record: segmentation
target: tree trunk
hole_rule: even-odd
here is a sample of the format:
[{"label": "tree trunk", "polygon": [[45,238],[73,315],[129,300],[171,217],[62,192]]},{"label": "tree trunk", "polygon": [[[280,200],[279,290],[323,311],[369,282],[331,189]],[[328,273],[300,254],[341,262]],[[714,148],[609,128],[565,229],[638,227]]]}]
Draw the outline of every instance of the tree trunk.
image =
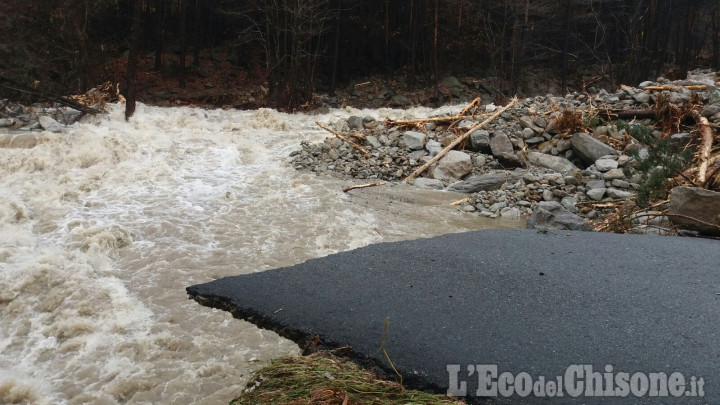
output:
[{"label": "tree trunk", "polygon": [[163,63],[162,60],[162,56],[164,44],[164,20],[166,0],[156,0],[155,17],[155,52],[154,71],[161,71]]},{"label": "tree trunk", "polygon": [[180,71],[179,87],[183,89],[186,88],[186,65],[187,43],[187,18],[188,0],[180,0],[180,37],[181,43],[179,67]]},{"label": "tree trunk", "polygon": [[439,80],[438,73],[438,59],[437,55],[438,41],[438,22],[439,4],[439,0],[435,0],[434,25],[434,29],[433,52],[433,79],[436,84]]},{"label": "tree trunk", "polygon": [[329,93],[332,96],[336,95],[335,94],[337,79],[339,56],[341,23],[342,5],[342,0],[337,0],[336,23],[335,42],[334,46],[333,65],[331,75],[331,80]]},{"label": "tree trunk", "polygon": [[193,37],[194,35],[193,64],[194,68],[199,66],[199,60],[200,50],[202,43],[202,36],[200,32],[201,13],[200,8],[200,0],[194,0],[194,30]]},{"label": "tree trunk", "polygon": [[127,121],[134,114],[136,106],[137,88],[137,63],[140,34],[141,20],[141,12],[142,0],[134,0],[133,4],[130,46],[128,57],[127,70],[127,91],[125,115]]},{"label": "tree trunk", "polygon": [[720,70],[720,5],[716,2],[714,6],[713,15],[714,15],[713,22],[712,50],[713,52],[713,66],[716,71]]},{"label": "tree trunk", "polygon": [[565,26],[565,34],[563,50],[562,68],[561,77],[561,88],[563,93],[567,93],[568,58],[569,46],[570,28],[571,6],[570,0],[567,0],[566,3]]}]

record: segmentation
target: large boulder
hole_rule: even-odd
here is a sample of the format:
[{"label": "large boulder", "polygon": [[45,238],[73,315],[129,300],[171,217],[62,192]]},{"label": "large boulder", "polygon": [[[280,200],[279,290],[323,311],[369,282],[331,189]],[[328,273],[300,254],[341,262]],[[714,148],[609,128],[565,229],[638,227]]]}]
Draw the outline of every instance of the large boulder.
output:
[{"label": "large boulder", "polygon": [[578,169],[575,165],[568,160],[562,157],[545,154],[537,152],[529,152],[527,155],[528,161],[532,164],[550,169],[560,173],[568,173]]},{"label": "large boulder", "polygon": [[575,133],[571,139],[571,144],[573,152],[585,163],[590,165],[602,157],[610,155],[617,155],[620,153],[610,146],[594,138],[587,133]]},{"label": "large boulder", "polygon": [[419,150],[423,149],[427,141],[428,137],[425,133],[414,131],[408,131],[403,134],[402,138],[407,148],[411,150]]},{"label": "large boulder", "polygon": [[559,229],[568,230],[593,231],[593,227],[586,220],[564,208],[559,202],[551,201],[546,201],[539,203],[531,217],[527,220],[526,227],[529,229]]},{"label": "large boulder", "polygon": [[472,150],[477,151],[486,151],[490,150],[490,133],[486,130],[477,130],[472,132],[470,136]]},{"label": "large boulder", "polygon": [[433,178],[443,181],[456,181],[461,179],[472,171],[472,161],[469,155],[460,151],[451,150],[438,162],[438,166],[433,170]]},{"label": "large boulder", "polygon": [[513,145],[511,141],[505,133],[497,131],[494,135],[490,141],[490,145],[491,151],[494,156],[499,157],[506,154],[513,154],[514,152]]},{"label": "large boulder", "polygon": [[720,192],[691,187],[676,187],[672,189],[668,211],[671,222],[679,228],[698,232],[702,235],[716,236],[720,236]]},{"label": "large boulder", "polygon": [[64,126],[54,119],[48,116],[40,116],[39,121],[42,128],[47,131],[54,132],[61,132]]},{"label": "large boulder", "polygon": [[493,155],[503,164],[515,167],[522,166],[522,162],[518,156],[514,152],[513,144],[507,134],[497,131],[496,132],[490,141],[490,148]]},{"label": "large boulder", "polygon": [[505,182],[515,180],[515,176],[509,173],[495,172],[497,173],[493,173],[482,175],[472,176],[465,180],[458,182],[452,184],[445,189],[449,191],[464,193],[473,193],[481,191],[491,191],[500,189]]}]

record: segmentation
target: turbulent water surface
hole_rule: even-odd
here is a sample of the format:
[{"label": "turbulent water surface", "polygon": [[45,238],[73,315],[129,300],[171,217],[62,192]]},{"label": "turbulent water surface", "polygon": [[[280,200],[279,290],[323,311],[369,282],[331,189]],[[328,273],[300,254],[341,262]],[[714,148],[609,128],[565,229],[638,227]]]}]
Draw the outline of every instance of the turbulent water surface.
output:
[{"label": "turbulent water surface", "polygon": [[323,116],[288,115],[265,109],[244,112],[187,108],[157,108],[140,105],[135,118],[128,124],[122,118],[122,106],[112,106],[108,115],[89,118],[60,134],[42,133],[42,141],[32,149],[0,148],[0,403],[24,402],[43,404],[189,403],[226,404],[240,390],[249,374],[271,358],[299,352],[297,346],[273,333],[232,318],[228,313],[202,307],[187,298],[184,287],[220,277],[280,267],[377,242],[401,240],[481,228],[518,225],[481,220],[477,215],[459,213],[446,204],[455,197],[398,186],[359,190],[345,195],[340,189],[354,183],[294,171],[287,156],[304,140],[318,141],[327,136],[312,123],[317,119],[329,122],[352,114],[396,117],[427,116],[432,110],[335,110]]}]

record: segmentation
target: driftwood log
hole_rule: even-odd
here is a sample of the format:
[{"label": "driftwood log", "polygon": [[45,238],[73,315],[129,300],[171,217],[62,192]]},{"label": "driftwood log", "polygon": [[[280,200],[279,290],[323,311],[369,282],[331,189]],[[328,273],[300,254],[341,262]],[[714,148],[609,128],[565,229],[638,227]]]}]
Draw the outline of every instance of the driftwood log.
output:
[{"label": "driftwood log", "polygon": [[700,184],[704,186],[707,181],[707,173],[710,162],[710,155],[714,139],[712,129],[707,118],[702,116],[695,112],[694,116],[699,127],[702,138],[701,146],[698,153],[699,164],[698,173],[698,177],[697,179]]},{"label": "driftwood log", "polygon": [[319,122],[316,122],[316,124],[325,130],[331,133],[348,144],[355,149],[361,152],[366,158],[371,155],[365,149],[349,139],[343,135],[343,134],[333,130],[330,128]]},{"label": "driftwood log", "polygon": [[352,190],[380,186],[387,184],[386,182],[376,182],[374,183],[350,186],[342,190],[345,194],[346,193]]}]

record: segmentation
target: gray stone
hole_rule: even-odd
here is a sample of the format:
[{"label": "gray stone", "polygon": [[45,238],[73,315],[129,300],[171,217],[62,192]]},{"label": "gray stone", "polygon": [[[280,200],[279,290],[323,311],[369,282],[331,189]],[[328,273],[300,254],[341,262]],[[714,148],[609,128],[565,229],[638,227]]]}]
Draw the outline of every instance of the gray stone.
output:
[{"label": "gray stone", "polygon": [[597,127],[596,127],[593,133],[595,136],[608,135],[609,135],[610,129],[610,127],[608,126],[599,126]]},{"label": "gray stone", "polygon": [[350,127],[347,121],[348,120],[340,119],[333,125],[333,129],[338,132],[345,132],[349,131]]},{"label": "gray stone", "polygon": [[439,142],[435,140],[431,139],[426,142],[425,148],[429,153],[432,158],[441,152],[443,148],[440,142]]},{"label": "gray stone", "polygon": [[587,133],[577,133],[572,136],[571,142],[572,149],[577,156],[587,164],[592,164],[597,160],[608,155],[618,155],[619,153],[612,147],[594,138]]},{"label": "gray stone", "polygon": [[508,136],[504,133],[500,131],[496,131],[496,132],[490,141],[490,147],[493,155],[498,156],[498,157],[505,154],[513,154],[514,152],[513,145]]},{"label": "gray stone", "polygon": [[640,83],[638,87],[643,88],[650,86],[654,86],[655,84],[654,82],[650,81],[645,81],[641,83]]},{"label": "gray stone", "polygon": [[542,197],[544,201],[553,201],[555,200],[555,196],[552,190],[546,190],[542,192]]},{"label": "gray stone", "polygon": [[545,141],[545,138],[541,137],[532,137],[530,138],[525,140],[526,143],[530,145],[533,145],[541,143]]},{"label": "gray stone", "polygon": [[[668,211],[671,215],[670,220],[679,228],[698,232],[703,235],[716,236],[720,236],[720,192],[691,187],[676,187],[672,189]],[[707,224],[704,224],[684,217],[694,218]],[[685,217],[672,216],[674,215],[681,215]]]},{"label": "gray stone", "polygon": [[634,193],[614,188],[608,188],[607,191],[607,195],[612,198],[615,199],[627,199],[632,197],[635,195]]},{"label": "gray stone", "polygon": [[[522,137],[525,139],[532,139],[535,137],[535,133],[532,129],[528,128],[524,128],[521,133],[522,133]],[[545,138],[540,138],[543,139]]]},{"label": "gray stone", "polygon": [[371,145],[374,148],[380,148],[382,145],[378,138],[372,135],[366,137],[367,143]]},{"label": "gray stone", "polygon": [[413,131],[408,131],[403,134],[402,139],[408,149],[413,150],[418,150],[423,149],[426,143],[428,138],[426,134],[421,132]]},{"label": "gray stone", "polygon": [[513,145],[509,137],[504,132],[497,131],[490,141],[490,148],[493,155],[503,164],[513,166],[521,166],[522,162],[514,153]]},{"label": "gray stone", "polygon": [[522,212],[518,208],[514,207],[506,207],[501,210],[500,215],[501,218],[510,219],[516,219],[521,217],[522,216]]},{"label": "gray stone", "polygon": [[489,208],[489,210],[493,212],[497,212],[502,209],[507,207],[507,204],[504,202],[499,202],[492,204]]},{"label": "gray stone", "polygon": [[603,179],[611,181],[617,179],[625,179],[625,176],[622,169],[613,169],[603,174]]},{"label": "gray stone", "polygon": [[587,189],[592,190],[590,189],[595,189],[606,188],[606,185],[604,180],[590,180],[586,185]]},{"label": "gray stone", "polygon": [[470,134],[471,146],[472,150],[477,151],[486,151],[490,149],[490,135],[488,131],[484,130],[477,130]]},{"label": "gray stone", "polygon": [[619,156],[617,161],[619,166],[621,167],[626,165],[631,159],[631,157],[623,154],[624,155]]},{"label": "gray stone", "polygon": [[472,157],[472,160],[473,166],[478,167],[484,167],[487,161],[487,157],[484,155],[476,155]]},{"label": "gray stone", "polygon": [[602,199],[604,196],[607,190],[606,188],[595,188],[597,189],[592,189],[587,191],[586,194],[590,199],[594,201],[598,201]]},{"label": "gray stone", "polygon": [[427,189],[432,189],[441,190],[445,187],[442,181],[435,179],[424,178],[416,178],[413,183],[414,186]]},{"label": "gray stone", "polygon": [[651,96],[649,92],[642,92],[634,95],[633,98],[636,102],[641,103],[648,103],[650,100]]},{"label": "gray stone", "polygon": [[472,176],[465,180],[458,182],[452,184],[445,189],[448,191],[467,193],[473,193],[481,191],[491,191],[500,189],[505,182],[514,180],[512,174],[500,172],[493,173],[482,175]]},{"label": "gray stone", "polygon": [[522,177],[523,182],[526,184],[530,184],[538,181],[538,178],[533,174],[529,172],[527,173],[525,173]]},{"label": "gray stone", "polygon": [[7,119],[3,118],[4,119],[0,119],[0,128],[10,127],[14,125],[14,120],[10,118],[11,119]]},{"label": "gray stone", "polygon": [[540,128],[544,128],[547,127],[548,123],[546,119],[542,117],[536,117],[533,121],[533,122],[536,126]]},{"label": "gray stone", "polygon": [[564,197],[566,198],[562,198],[561,202],[560,202],[563,207],[567,210],[573,213],[577,213],[578,209],[576,205],[574,205],[578,202],[577,198],[573,197]]},{"label": "gray stone", "polygon": [[350,128],[350,129],[355,130],[359,130],[363,129],[364,125],[363,124],[363,118],[356,116],[352,116],[347,119],[347,121]]},{"label": "gray stone", "polygon": [[30,131],[42,129],[42,127],[40,123],[36,121],[37,122],[31,122],[24,126],[18,129],[21,131]]},{"label": "gray stone", "polygon": [[571,141],[567,139],[560,139],[557,144],[556,148],[559,152],[563,152],[567,151],[571,149]]},{"label": "gray stone", "polygon": [[428,154],[428,152],[424,150],[417,150],[419,151],[414,151],[408,154],[408,158],[416,160],[418,160]]},{"label": "gray stone", "polygon": [[598,171],[602,172],[606,172],[613,169],[617,169],[619,165],[617,160],[611,159],[602,158],[595,161],[595,166]]},{"label": "gray stone", "polygon": [[716,114],[720,113],[720,101],[719,103],[715,103],[707,106],[701,111],[701,115],[704,117],[708,118],[715,115]]},{"label": "gray stone", "polygon": [[467,154],[461,151],[451,150],[438,162],[438,166],[433,170],[433,178],[443,181],[455,181],[460,179],[468,174],[472,171],[472,164],[471,157]]},{"label": "gray stone", "polygon": [[527,157],[528,161],[532,164],[550,169],[560,173],[567,173],[577,169],[579,169],[568,160],[562,157],[549,155],[536,152],[528,152]]},{"label": "gray stone", "polygon": [[584,219],[566,209],[558,202],[553,201],[551,202],[540,202],[532,215],[528,220],[526,226],[530,229],[546,228],[555,229],[592,231],[593,227]]},{"label": "gray stone", "polygon": [[630,183],[624,180],[616,179],[615,179],[611,181],[612,186],[619,188],[629,189],[632,187]]}]

